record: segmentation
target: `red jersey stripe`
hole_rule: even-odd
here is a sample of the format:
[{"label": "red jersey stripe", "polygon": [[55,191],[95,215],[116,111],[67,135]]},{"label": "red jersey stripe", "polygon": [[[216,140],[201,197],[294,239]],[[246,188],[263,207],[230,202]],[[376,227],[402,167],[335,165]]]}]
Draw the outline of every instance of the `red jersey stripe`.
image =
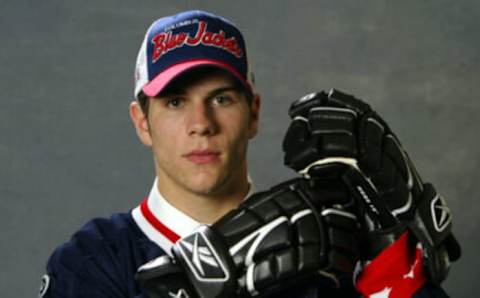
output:
[{"label": "red jersey stripe", "polygon": [[151,211],[148,205],[148,198],[141,203],[140,208],[141,211],[146,220],[159,232],[162,234],[172,242],[174,243],[180,239],[180,236],[166,226],[158,219],[155,216]]}]

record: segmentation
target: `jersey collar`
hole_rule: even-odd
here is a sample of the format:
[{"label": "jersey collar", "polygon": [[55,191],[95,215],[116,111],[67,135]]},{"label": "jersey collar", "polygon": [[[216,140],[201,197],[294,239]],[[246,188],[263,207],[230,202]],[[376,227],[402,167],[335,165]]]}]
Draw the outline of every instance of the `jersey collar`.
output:
[{"label": "jersey collar", "polygon": [[[190,234],[201,224],[169,203],[158,190],[157,183],[157,179],[155,179],[152,188],[148,197],[143,200],[141,204],[132,210],[133,219],[145,235],[152,241],[158,245],[169,254],[172,246],[177,240]],[[246,198],[247,198],[255,191],[249,178],[250,188]]]}]

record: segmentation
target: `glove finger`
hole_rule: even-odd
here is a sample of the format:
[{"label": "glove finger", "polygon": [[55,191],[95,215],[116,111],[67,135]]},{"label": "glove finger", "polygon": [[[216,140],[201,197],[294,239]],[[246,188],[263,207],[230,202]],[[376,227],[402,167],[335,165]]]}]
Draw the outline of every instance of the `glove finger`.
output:
[{"label": "glove finger", "polygon": [[374,185],[379,193],[382,194],[393,191],[399,181],[406,185],[403,173],[400,173],[395,162],[391,159],[389,155],[384,154],[380,156],[381,160],[380,165],[381,163],[381,168],[374,172],[370,177],[371,180]]},{"label": "glove finger", "polygon": [[359,258],[360,252],[359,245],[360,241],[358,236],[360,233],[360,227],[358,223],[357,218],[353,213],[335,208],[329,208],[322,211],[321,214],[327,228],[327,236],[330,247],[328,259],[331,267],[346,272],[352,272],[355,263]]},{"label": "glove finger", "polygon": [[292,103],[289,109],[289,116],[293,119],[298,116],[304,117],[308,117],[308,114],[311,108],[323,105],[327,100],[327,95],[324,91],[317,92],[308,94],[297,100]]},{"label": "glove finger", "polygon": [[358,238],[353,234],[339,230],[334,229],[330,229],[328,233],[329,235],[329,240],[331,244],[331,248],[329,252],[329,263],[332,268],[345,272],[352,272],[356,262],[360,257],[360,242]]},{"label": "glove finger", "polygon": [[423,190],[423,184],[421,179],[413,164],[410,159],[406,153],[401,147],[398,141],[394,135],[389,134],[384,138],[386,138],[384,146],[385,155],[389,157],[395,165],[398,173],[402,178],[408,189],[412,194],[413,198],[419,198]]},{"label": "glove finger", "polygon": [[282,146],[285,154],[284,157],[284,164],[289,167],[297,171],[301,170],[317,159],[318,159],[318,151],[315,144],[311,139],[311,137],[307,121],[305,118],[298,116],[292,122],[286,133]]},{"label": "glove finger", "polygon": [[413,204],[411,193],[408,189],[405,184],[402,180],[398,179],[396,185],[392,187],[392,189],[382,195],[384,200],[391,212],[394,216],[401,220],[410,218],[413,214],[414,209]]},{"label": "glove finger", "polygon": [[353,96],[339,91],[335,89],[330,89],[328,96],[328,105],[330,106],[342,108],[347,108],[352,110],[359,114],[360,116],[370,111],[371,111],[371,107],[366,103],[358,99]]},{"label": "glove finger", "polygon": [[[343,175],[344,171],[339,172],[339,178],[334,178],[328,177],[326,173],[324,176],[325,171],[320,171],[316,170],[319,166],[312,167],[313,171],[309,171],[309,175],[314,178],[312,178],[312,187],[310,190],[310,195],[312,203],[317,210],[321,210],[325,206],[330,206],[334,204],[348,205],[352,205],[353,203],[352,197],[348,188],[345,184],[341,179],[341,175]],[[324,164],[322,166],[328,166],[328,164]]]},{"label": "glove finger", "polygon": [[355,235],[358,230],[359,232],[359,226],[357,216],[351,212],[335,208],[328,208],[323,210],[322,210],[321,214],[323,219],[327,224],[328,227],[332,227],[338,230],[342,230],[351,234]]},{"label": "glove finger", "polygon": [[385,136],[384,147],[384,153],[395,165],[398,171],[405,183],[407,183],[409,188],[411,189],[413,185],[413,177],[411,172],[407,161],[403,151],[397,139],[391,134]]},{"label": "glove finger", "polygon": [[369,176],[374,173],[380,170],[381,164],[383,139],[385,132],[385,126],[379,121],[369,115],[365,115],[359,122],[359,134],[358,138],[359,142],[359,156],[358,161],[365,174]]},{"label": "glove finger", "polygon": [[345,272],[352,272],[355,264],[359,258],[360,252],[360,242],[359,238],[360,232],[360,228],[355,215],[349,212],[333,208],[322,210],[322,216],[328,228],[327,235],[330,246],[328,261],[331,268]]},{"label": "glove finger", "polygon": [[406,160],[407,165],[413,180],[413,186],[411,189],[412,195],[416,198],[420,196],[423,191],[423,187],[424,183],[414,165],[407,152],[403,151],[403,154]]},{"label": "glove finger", "polygon": [[308,119],[298,116],[292,120],[292,121],[286,133],[283,141],[282,146],[283,151],[287,153],[294,152],[299,149],[297,147],[307,142],[311,137],[309,130],[308,123]]},{"label": "glove finger", "polygon": [[[268,256],[268,258],[256,263],[249,265],[247,269],[246,280],[246,287],[250,294],[262,292],[262,290],[267,288],[275,284],[278,280],[278,274],[275,259],[273,254]],[[291,271],[295,270],[295,266],[291,266],[290,268],[286,269]],[[290,264],[282,264],[287,266]]]},{"label": "glove finger", "polygon": [[321,157],[333,156],[350,157],[356,157],[355,124],[357,114],[353,111],[349,109],[330,107],[316,107],[311,109],[308,118],[312,136],[316,143]]},{"label": "glove finger", "polygon": [[364,152],[361,156],[359,162],[365,174],[370,177],[378,192],[381,196],[394,216],[399,216],[403,217],[411,215],[412,207],[412,198],[410,192],[413,185],[413,178],[403,151],[398,141],[394,135],[390,133],[388,128],[381,118],[373,114],[367,114],[361,122],[361,134],[360,139],[364,140],[360,150]]}]

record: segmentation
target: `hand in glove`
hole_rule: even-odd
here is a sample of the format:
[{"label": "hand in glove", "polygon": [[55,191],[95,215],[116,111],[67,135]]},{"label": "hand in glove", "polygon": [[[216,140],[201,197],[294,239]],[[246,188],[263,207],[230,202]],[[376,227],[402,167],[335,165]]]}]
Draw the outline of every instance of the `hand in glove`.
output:
[{"label": "hand in glove", "polygon": [[203,225],[192,234],[179,240],[172,249],[173,258],[165,255],[141,267],[137,273],[137,277],[150,298],[161,297],[243,297],[264,296],[318,277],[319,273],[334,278],[329,272],[351,272],[355,263],[358,259],[359,228],[355,215],[348,210],[351,200],[344,186],[343,193],[336,187],[333,174],[330,178],[332,183],[324,183],[331,186],[317,188],[317,183],[309,179],[297,179],[285,182],[267,191],[255,194],[246,200],[236,209],[232,211],[211,226]]},{"label": "hand in glove", "polygon": [[312,93],[294,102],[289,111],[292,121],[284,140],[285,164],[308,177],[319,177],[327,168],[341,164],[346,165],[342,178],[356,199],[357,210],[368,239],[364,259],[372,259],[394,242],[409,228],[423,247],[424,259],[430,280],[437,283],[441,282],[447,275],[450,262],[460,258],[460,248],[451,232],[451,215],[443,198],[437,193],[432,185],[423,183],[408,156],[384,120],[375,113],[368,104],[354,97],[332,89],[328,94],[324,92]]}]

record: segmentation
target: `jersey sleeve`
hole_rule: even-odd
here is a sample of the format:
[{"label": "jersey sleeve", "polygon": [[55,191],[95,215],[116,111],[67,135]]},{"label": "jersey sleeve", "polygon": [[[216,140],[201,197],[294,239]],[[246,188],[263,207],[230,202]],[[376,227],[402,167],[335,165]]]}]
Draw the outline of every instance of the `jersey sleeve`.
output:
[{"label": "jersey sleeve", "polygon": [[75,248],[63,246],[57,249],[50,259],[47,268],[47,274],[45,278],[48,280],[43,297],[95,297],[125,297],[120,286],[116,285],[116,277],[108,273],[100,266],[92,261],[91,256],[83,254]]},{"label": "jersey sleeve", "polygon": [[409,241],[409,233],[405,232],[397,241],[387,248],[366,266],[356,280],[356,288],[364,297],[369,298],[379,297],[398,298],[412,297],[417,298],[439,298],[448,297],[444,291],[439,287],[428,282],[423,264],[423,259],[421,246],[413,247]]},{"label": "jersey sleeve", "polygon": [[141,297],[134,276],[138,251],[128,247],[133,245],[112,222],[106,219],[97,219],[88,223],[78,232],[74,234],[70,241],[58,247],[51,256],[47,264],[47,274],[42,277],[42,288],[41,297],[52,298],[57,297],[68,298],[89,297],[93,298],[106,297]]}]

